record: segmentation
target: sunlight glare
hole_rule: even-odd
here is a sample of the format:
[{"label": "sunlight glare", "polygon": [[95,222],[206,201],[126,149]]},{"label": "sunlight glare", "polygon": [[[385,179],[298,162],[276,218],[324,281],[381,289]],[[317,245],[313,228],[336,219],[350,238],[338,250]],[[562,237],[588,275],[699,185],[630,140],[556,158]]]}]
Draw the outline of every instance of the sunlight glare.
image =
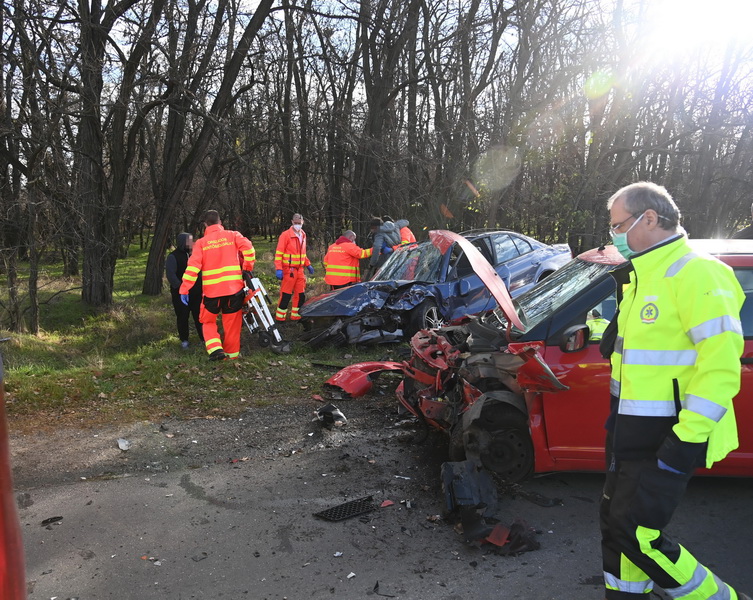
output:
[{"label": "sunlight glare", "polygon": [[680,57],[697,49],[716,51],[721,50],[732,40],[748,45],[753,39],[751,31],[751,19],[753,15],[753,3],[749,0],[717,0],[711,3],[700,0],[653,0],[647,3],[646,20],[649,24],[648,45],[646,49],[658,59],[669,60]]}]

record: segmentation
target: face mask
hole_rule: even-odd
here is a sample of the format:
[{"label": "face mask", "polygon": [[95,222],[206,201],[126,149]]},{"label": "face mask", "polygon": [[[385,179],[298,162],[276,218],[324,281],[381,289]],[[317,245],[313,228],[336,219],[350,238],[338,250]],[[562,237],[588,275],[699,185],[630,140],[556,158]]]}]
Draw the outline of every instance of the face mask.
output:
[{"label": "face mask", "polygon": [[630,228],[625,233],[612,233],[612,238],[614,246],[618,249],[619,253],[627,260],[628,260],[637,253],[630,248],[627,238],[629,232],[643,217],[646,213],[642,213],[640,217],[638,217]]},{"label": "face mask", "polygon": [[296,232],[301,230],[302,226],[302,224],[293,224],[293,228]]}]

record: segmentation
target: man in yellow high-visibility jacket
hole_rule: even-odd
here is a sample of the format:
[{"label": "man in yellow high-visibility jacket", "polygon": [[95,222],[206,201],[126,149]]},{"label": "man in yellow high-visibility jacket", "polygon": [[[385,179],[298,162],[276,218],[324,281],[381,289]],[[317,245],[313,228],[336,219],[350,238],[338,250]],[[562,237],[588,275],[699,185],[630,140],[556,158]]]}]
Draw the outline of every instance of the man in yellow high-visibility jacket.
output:
[{"label": "man in yellow high-visibility jacket", "polygon": [[740,389],[740,357],[744,347],[739,312],[745,297],[732,270],[714,257],[693,253],[679,224],[680,212],[665,188],[644,181],[620,189],[608,201],[613,242],[632,268],[617,314],[617,336],[611,356],[612,376],[610,387],[612,410],[607,426],[607,473],[600,511],[606,600],[646,599],[655,584],[671,597],[692,600],[751,600],[715,576],[686,550],[663,532],[680,500],[695,467],[709,467],[737,446],[737,430],[732,400]]},{"label": "man in yellow high-visibility jacket", "polygon": [[360,282],[360,260],[372,256],[372,248],[363,249],[356,245],[356,233],[351,230],[347,230],[329,248],[323,259],[325,270],[325,282],[329,284],[333,290]]}]

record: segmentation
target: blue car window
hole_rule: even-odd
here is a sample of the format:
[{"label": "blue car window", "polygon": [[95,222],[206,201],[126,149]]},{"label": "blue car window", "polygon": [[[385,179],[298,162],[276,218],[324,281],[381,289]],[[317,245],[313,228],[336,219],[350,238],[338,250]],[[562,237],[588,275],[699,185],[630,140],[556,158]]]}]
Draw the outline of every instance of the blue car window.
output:
[{"label": "blue car window", "polygon": [[511,236],[521,255],[523,255],[533,251],[533,249],[529,241],[523,238],[515,236]]},{"label": "blue car window", "polygon": [[515,244],[510,236],[506,234],[498,234],[491,237],[496,257],[496,264],[506,262],[519,256],[519,252]]}]

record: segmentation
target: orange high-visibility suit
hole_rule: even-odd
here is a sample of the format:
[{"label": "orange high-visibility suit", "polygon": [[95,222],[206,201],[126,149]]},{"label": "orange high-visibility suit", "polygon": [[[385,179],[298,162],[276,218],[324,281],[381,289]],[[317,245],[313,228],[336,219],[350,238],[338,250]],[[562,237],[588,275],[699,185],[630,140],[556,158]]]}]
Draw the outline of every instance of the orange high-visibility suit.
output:
[{"label": "orange high-visibility suit", "polygon": [[401,244],[407,244],[416,242],[415,236],[408,226],[405,226],[400,229]]},{"label": "orange high-visibility suit", "polygon": [[[242,271],[253,271],[255,260],[255,252],[252,242],[237,231],[225,230],[221,224],[207,226],[204,236],[195,242],[180,288],[180,294],[187,294],[201,272],[204,296],[199,318],[202,323],[206,349],[209,355],[224,353],[227,358],[236,359],[240,352],[240,336],[242,321],[242,308],[244,300]],[[224,332],[224,344],[220,337],[217,326],[217,317],[221,313]],[[239,252],[243,259],[243,265],[239,261]]]},{"label": "orange high-visibility suit", "polygon": [[293,300],[290,318],[291,322],[300,320],[299,310],[305,299],[305,276],[304,269],[312,264],[306,255],[306,233],[301,229],[297,232],[292,226],[280,235],[275,255],[275,269],[283,271],[280,286],[280,298],[275,315],[275,321],[285,321],[289,302]]},{"label": "orange high-visibility suit", "polygon": [[341,235],[329,248],[323,259],[325,270],[325,281],[334,289],[354,283],[360,282],[360,259],[370,257],[372,253],[372,248],[362,249],[347,237]]}]

